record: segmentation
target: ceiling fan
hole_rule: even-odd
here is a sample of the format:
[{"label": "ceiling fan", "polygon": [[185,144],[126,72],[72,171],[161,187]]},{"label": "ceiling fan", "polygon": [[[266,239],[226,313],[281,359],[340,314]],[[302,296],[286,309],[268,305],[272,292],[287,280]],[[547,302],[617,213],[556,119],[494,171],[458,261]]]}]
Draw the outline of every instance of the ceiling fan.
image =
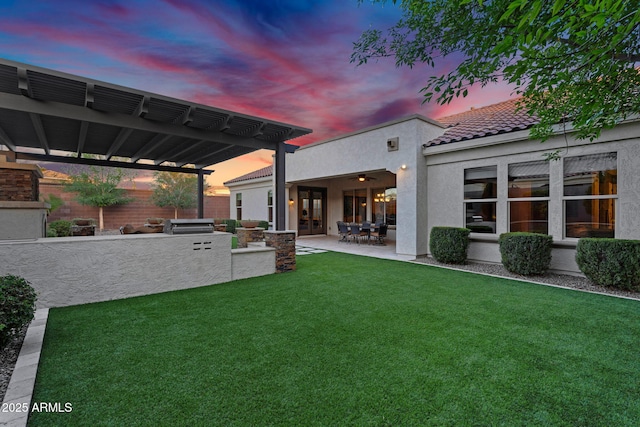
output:
[{"label": "ceiling fan", "polygon": [[375,180],[376,178],[371,177],[367,177],[366,174],[358,174],[357,177],[353,178],[349,178],[352,180],[356,180],[360,182]]}]

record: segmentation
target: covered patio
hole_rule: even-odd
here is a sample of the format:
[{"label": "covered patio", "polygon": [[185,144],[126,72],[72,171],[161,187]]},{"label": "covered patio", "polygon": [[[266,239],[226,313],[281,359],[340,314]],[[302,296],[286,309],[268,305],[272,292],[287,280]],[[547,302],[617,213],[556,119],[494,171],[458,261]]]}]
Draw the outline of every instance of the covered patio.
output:
[{"label": "covered patio", "polygon": [[397,214],[396,209],[397,198],[396,181],[396,174],[386,171],[377,170],[324,178],[317,180],[293,181],[288,189],[290,206],[289,217],[289,229],[297,230],[299,236],[329,235],[338,236],[338,230],[336,225],[338,221],[361,224],[366,221],[374,223],[384,223],[388,225],[388,237],[395,240]]}]

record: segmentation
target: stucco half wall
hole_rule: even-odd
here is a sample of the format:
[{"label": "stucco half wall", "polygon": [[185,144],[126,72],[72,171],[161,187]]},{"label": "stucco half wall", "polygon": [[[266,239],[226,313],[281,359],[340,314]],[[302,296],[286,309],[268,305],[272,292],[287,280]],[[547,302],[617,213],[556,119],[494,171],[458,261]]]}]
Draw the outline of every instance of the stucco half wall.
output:
[{"label": "stucco half wall", "polygon": [[67,237],[5,242],[0,242],[0,275],[12,274],[23,277],[31,283],[38,295],[37,308],[46,308],[83,304],[204,286],[226,282],[237,279],[275,273],[275,250],[271,248],[231,252],[231,233],[214,233],[181,235],[153,234],[110,236]]}]

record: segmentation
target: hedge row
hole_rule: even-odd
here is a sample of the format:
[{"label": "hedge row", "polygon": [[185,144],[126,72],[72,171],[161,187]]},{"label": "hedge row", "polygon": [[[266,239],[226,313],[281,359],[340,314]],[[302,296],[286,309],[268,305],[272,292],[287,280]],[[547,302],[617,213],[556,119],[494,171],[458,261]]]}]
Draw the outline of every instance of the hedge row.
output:
[{"label": "hedge row", "polygon": [[[578,241],[575,258],[579,268],[587,278],[598,285],[636,291],[640,291],[640,240],[631,240],[607,238],[583,238]],[[544,274],[550,266],[552,245],[552,237],[546,234],[515,232],[499,235],[499,247],[502,263],[506,270],[518,274],[525,275]],[[440,262],[454,264],[466,264],[470,230],[465,228],[449,227],[432,227],[430,234],[429,246],[433,258]]]},{"label": "hedge row", "polygon": [[517,274],[528,275],[544,274],[548,270],[551,260],[552,236],[544,234],[522,232],[502,233],[499,238],[499,245],[502,264],[509,271]]},{"label": "hedge row", "polygon": [[466,263],[467,257],[467,250],[469,245],[469,241],[468,237],[471,230],[466,228],[450,227],[432,227],[430,235],[429,245],[432,256],[439,262],[453,264],[462,264]]},{"label": "hedge row", "polygon": [[576,261],[581,271],[594,283],[603,286],[609,286],[623,289],[640,291],[640,241],[608,238],[581,238],[578,243],[576,253]]}]

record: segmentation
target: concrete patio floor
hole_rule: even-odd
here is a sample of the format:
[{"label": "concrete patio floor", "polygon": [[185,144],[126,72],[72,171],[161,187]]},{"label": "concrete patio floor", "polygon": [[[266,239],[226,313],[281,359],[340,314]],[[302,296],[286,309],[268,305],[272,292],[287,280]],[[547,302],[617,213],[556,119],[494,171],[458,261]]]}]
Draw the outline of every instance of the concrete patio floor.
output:
[{"label": "concrete patio floor", "polygon": [[[395,241],[386,239],[384,245],[376,245],[364,243],[352,243],[340,242],[338,236],[316,235],[318,236],[298,236],[296,242],[297,247],[321,249],[330,251],[354,254],[378,258],[406,261],[413,261],[417,257],[410,255],[406,255],[396,254],[396,246]],[[299,255],[306,251],[300,251],[296,251]]]}]

